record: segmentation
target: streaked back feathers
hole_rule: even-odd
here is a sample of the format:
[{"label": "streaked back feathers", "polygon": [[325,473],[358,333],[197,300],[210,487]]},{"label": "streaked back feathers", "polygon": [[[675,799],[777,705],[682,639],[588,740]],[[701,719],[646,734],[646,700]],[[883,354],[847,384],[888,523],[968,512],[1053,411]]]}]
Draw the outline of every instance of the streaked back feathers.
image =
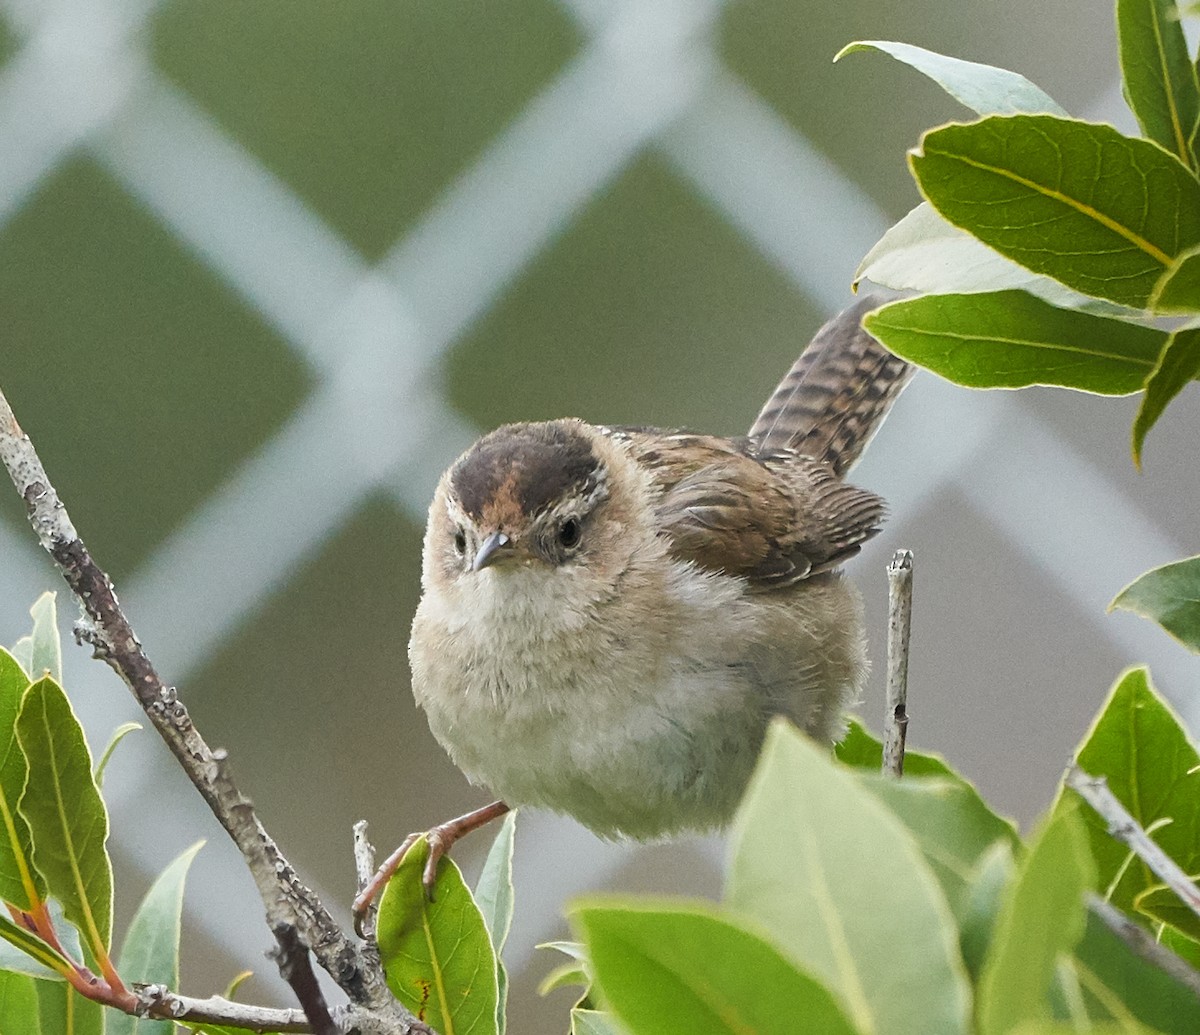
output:
[{"label": "streaked back feathers", "polygon": [[868,296],[831,319],[820,330],[771,395],[748,433],[762,454],[788,450],[826,462],[840,478],[856,463],[912,374],[914,367],[888,352],[860,326],[862,317],[881,302]]}]

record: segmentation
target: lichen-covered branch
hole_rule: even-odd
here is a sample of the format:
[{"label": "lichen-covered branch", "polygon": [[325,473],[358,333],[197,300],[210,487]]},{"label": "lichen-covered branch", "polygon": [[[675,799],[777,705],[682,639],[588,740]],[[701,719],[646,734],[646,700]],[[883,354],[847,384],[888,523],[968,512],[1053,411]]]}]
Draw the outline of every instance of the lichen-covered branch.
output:
[{"label": "lichen-covered branch", "polygon": [[[175,688],[164,683],[147,656],[121,606],[108,575],[95,563],[72,523],[29,438],[20,427],[5,396],[0,391],[0,459],[26,505],[29,519],[44,549],[51,555],[88,617],[77,628],[78,638],[91,644],[95,655],[110,665],[128,685],[148,717],[246,861],[262,899],[271,930],[291,927],[351,1001],[349,1014],[359,1014],[354,1023],[377,1016],[379,1023],[368,1023],[361,1030],[400,1032],[424,1029],[388,993],[375,954],[364,955],[344,933],[315,894],[305,886],[260,821],[251,801],[241,792],[231,775],[225,753],[211,749],[194,725]],[[226,1017],[212,1023],[239,1023]],[[275,1030],[310,1030],[306,1021],[304,1027]]]},{"label": "lichen-covered branch", "polygon": [[908,550],[897,550],[888,566],[889,598],[888,658],[882,770],[887,775],[898,777],[902,776],[908,723],[907,706],[907,682],[912,603],[913,554]]}]

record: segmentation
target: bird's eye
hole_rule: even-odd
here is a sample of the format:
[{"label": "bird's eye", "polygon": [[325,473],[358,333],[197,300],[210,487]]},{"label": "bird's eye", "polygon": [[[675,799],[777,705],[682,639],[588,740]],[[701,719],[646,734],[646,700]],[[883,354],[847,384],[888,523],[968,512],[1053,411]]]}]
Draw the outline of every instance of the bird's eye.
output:
[{"label": "bird's eye", "polygon": [[579,544],[581,533],[580,522],[575,518],[569,518],[561,524],[558,534],[559,545],[565,549],[571,550]]},{"label": "bird's eye", "polygon": [[459,529],[454,538],[454,547],[457,554],[461,556],[465,553],[466,547],[466,536],[463,530]]}]

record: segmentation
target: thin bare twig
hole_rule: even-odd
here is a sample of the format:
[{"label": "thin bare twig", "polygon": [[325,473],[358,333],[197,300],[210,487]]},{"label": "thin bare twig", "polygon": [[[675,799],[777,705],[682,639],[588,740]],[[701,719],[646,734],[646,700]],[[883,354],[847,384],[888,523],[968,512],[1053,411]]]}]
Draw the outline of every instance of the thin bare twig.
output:
[{"label": "thin bare twig", "polygon": [[[357,879],[357,890],[360,895],[371,882],[375,872],[375,849],[368,837],[368,825],[366,820],[360,820],[353,825],[354,851]],[[377,902],[372,898],[359,920],[359,928],[364,938],[369,941],[374,938],[376,924]]]},{"label": "thin bare twig", "polygon": [[1116,797],[1108,787],[1105,779],[1088,774],[1073,762],[1066,771],[1065,784],[1077,792],[1106,823],[1110,835],[1128,846],[1180,899],[1195,915],[1200,916],[1200,891],[1186,873],[1156,844]]},{"label": "thin bare twig", "polygon": [[139,1003],[137,1014],[145,1016],[172,1020],[182,1024],[210,1024],[241,1027],[253,1032],[310,1033],[312,1029],[302,1010],[296,1009],[275,1009],[241,1003],[217,996],[200,999],[172,993],[165,985],[153,984],[133,987]]},{"label": "thin bare twig", "polygon": [[287,924],[272,930],[279,947],[269,954],[275,961],[281,975],[293,990],[312,1029],[313,1035],[340,1035],[340,1030],[331,1016],[329,1009],[312,968],[308,948],[300,939],[295,927]]},{"label": "thin bare twig", "polygon": [[888,660],[882,772],[887,775],[899,778],[903,773],[907,726],[907,683],[912,601],[913,553],[908,550],[897,550],[888,566],[889,599]]},{"label": "thin bare twig", "polygon": [[1200,973],[1185,961],[1156,940],[1152,934],[1127,915],[1097,895],[1090,895],[1088,901],[1089,909],[1115,934],[1125,942],[1137,955],[1158,968],[1186,987],[1196,995],[1200,997]]},{"label": "thin bare twig", "polygon": [[[27,507],[30,523],[88,616],[76,636],[92,644],[95,656],[107,662],[127,683],[150,720],[245,859],[258,888],[271,929],[290,925],[352,1002],[344,1023],[352,1026],[366,1019],[364,1030],[406,1032],[424,1028],[388,993],[376,955],[361,955],[316,896],[303,883],[261,823],[250,800],[243,795],[230,774],[224,752],[212,750],[192,722],[174,687],[164,684],[145,653],[121,607],[109,577],[92,558],[73,525],[32,444],[19,425],[4,394],[0,390],[0,458]],[[228,1017],[217,1017],[211,1023],[239,1024]]]}]

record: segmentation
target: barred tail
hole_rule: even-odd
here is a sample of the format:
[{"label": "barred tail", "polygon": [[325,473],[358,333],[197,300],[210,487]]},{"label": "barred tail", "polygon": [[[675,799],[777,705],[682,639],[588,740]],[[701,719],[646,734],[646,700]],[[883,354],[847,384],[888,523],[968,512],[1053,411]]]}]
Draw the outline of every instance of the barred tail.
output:
[{"label": "barred tail", "polygon": [[843,475],[855,464],[912,375],[914,367],[888,352],[860,326],[863,315],[881,304],[880,299],[865,297],[834,317],[823,326],[769,398],[748,434],[762,454],[787,449],[828,462],[838,476]]}]

